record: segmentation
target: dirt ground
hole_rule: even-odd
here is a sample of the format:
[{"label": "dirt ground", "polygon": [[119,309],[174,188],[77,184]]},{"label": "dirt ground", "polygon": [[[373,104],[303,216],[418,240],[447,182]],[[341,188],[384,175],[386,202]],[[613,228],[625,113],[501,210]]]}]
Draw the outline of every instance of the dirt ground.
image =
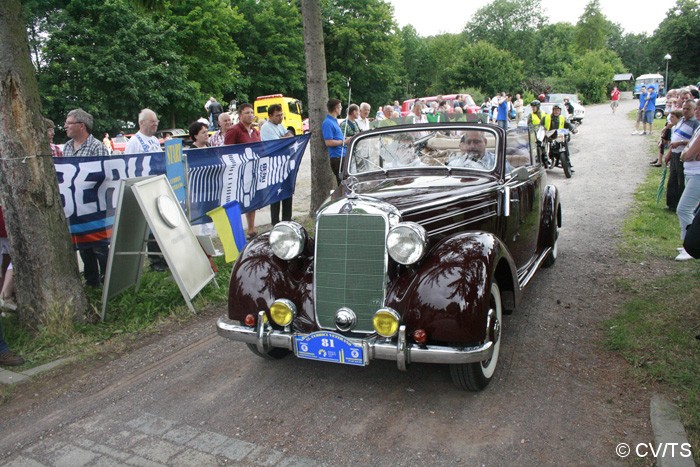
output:
[{"label": "dirt ground", "polygon": [[[525,293],[521,309],[505,318],[501,359],[493,383],[481,394],[459,392],[452,386],[447,366],[412,365],[407,372],[399,372],[391,362],[375,362],[364,368],[322,364],[291,358],[275,362],[261,361],[240,344],[216,336],[215,320],[224,310],[206,310],[186,326],[170,325],[154,335],[142,337],[100,359],[88,359],[17,386],[12,397],[0,407],[0,463],[31,461],[52,465],[67,446],[86,446],[86,441],[108,445],[117,452],[89,458],[87,464],[107,463],[147,442],[134,436],[156,436],[134,421],[145,414],[163,421],[204,430],[228,440],[245,442],[259,452],[282,453],[274,458],[213,456],[210,463],[226,465],[358,465],[606,465],[629,462],[615,455],[617,443],[653,442],[649,419],[650,388],[641,387],[628,376],[628,363],[603,347],[603,321],[614,314],[624,298],[615,288],[615,279],[627,273],[615,250],[622,220],[626,215],[635,189],[647,171],[647,143],[643,136],[631,136],[632,125],[625,115],[636,103],[626,101],[614,116],[607,105],[588,106],[586,119],[572,145],[573,179],[566,179],[560,169],[550,170],[548,177],[561,190],[564,220],[556,266],[539,272]],[[174,466],[176,454],[149,458],[156,448],[141,450],[142,457]],[[187,445],[171,441],[167,448],[181,454]]]}]

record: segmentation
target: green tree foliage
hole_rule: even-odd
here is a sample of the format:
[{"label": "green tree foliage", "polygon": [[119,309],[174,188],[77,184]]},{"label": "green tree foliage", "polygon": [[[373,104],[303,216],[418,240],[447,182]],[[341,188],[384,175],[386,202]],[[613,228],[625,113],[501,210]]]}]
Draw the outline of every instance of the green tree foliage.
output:
[{"label": "green tree foliage", "polygon": [[649,73],[657,70],[657,66],[654,59],[654,54],[650,52],[652,44],[651,38],[645,34],[625,34],[617,46],[613,49],[617,52],[626,68],[636,77],[642,74]]},{"label": "green tree foliage", "polygon": [[572,63],[576,56],[574,44],[576,33],[576,27],[568,23],[557,23],[542,27],[537,36],[537,43],[535,63],[537,64],[535,75],[540,76],[551,76],[561,71],[563,64]]},{"label": "green tree foliage", "polygon": [[543,12],[541,0],[495,0],[479,9],[465,28],[465,35],[469,42],[486,41],[503,50],[509,51],[516,57],[524,61],[528,71],[536,70],[535,57],[539,36],[537,31],[546,23],[546,18]]},{"label": "green tree foliage", "polygon": [[169,29],[173,31],[176,44],[175,50],[181,58],[187,84],[193,91],[189,98],[175,100],[170,102],[168,107],[172,125],[178,122],[186,124],[196,116],[203,116],[206,112],[203,107],[204,102],[211,96],[220,98],[231,93],[240,75],[237,64],[242,55],[234,39],[242,29],[244,21],[242,16],[232,9],[228,0],[173,0],[165,4],[164,12],[154,16],[154,20],[170,25]]},{"label": "green tree foliage", "polygon": [[42,51],[47,41],[48,37],[47,31],[48,27],[48,19],[61,8],[65,7],[66,0],[26,0],[22,2],[22,11],[26,24],[27,36],[30,49],[31,59],[36,69],[40,71],[44,63],[42,57]]},{"label": "green tree foliage", "polygon": [[269,0],[263,3],[256,0],[242,0],[237,2],[237,7],[245,19],[241,33],[236,35],[236,41],[243,54],[240,64],[243,80],[239,87],[252,100],[257,96],[278,93],[302,99],[306,95],[305,84],[304,47],[302,31],[302,17],[297,3],[284,0]]},{"label": "green tree foliage", "polygon": [[139,110],[144,107],[150,107],[160,113],[173,102],[194,104],[197,99],[195,85],[187,82],[181,56],[177,52],[175,32],[166,22],[137,13],[124,0],[73,0],[66,8],[57,12],[49,21],[50,37],[44,49],[45,65],[38,76],[45,110],[50,117],[60,123],[70,109],[80,107],[91,113],[95,118],[94,133],[121,129],[126,121],[135,121]]},{"label": "green tree foliage", "polygon": [[599,0],[591,0],[586,6],[577,24],[576,41],[578,50],[583,52],[588,51],[601,49],[605,46],[606,40],[606,21],[605,17],[602,13],[600,7]]},{"label": "green tree foliage", "polygon": [[348,91],[346,78],[350,77],[353,93],[352,100],[356,102],[367,101],[374,106],[392,101],[401,93],[401,79],[403,75],[400,39],[396,33],[398,28],[394,19],[392,7],[382,0],[323,0],[321,4],[324,21],[325,49],[328,74],[329,96],[346,100]]},{"label": "green tree foliage", "polygon": [[610,50],[601,49],[587,52],[574,60],[573,65],[565,66],[561,73],[556,78],[556,82],[561,85],[555,90],[562,92],[572,92],[577,91],[583,95],[585,102],[592,103],[602,102],[608,99],[608,87],[614,74],[624,70],[624,66],[616,53]]},{"label": "green tree foliage", "polygon": [[[43,101],[50,117],[59,122],[70,108],[81,106],[96,116],[96,132],[121,129],[144,106],[153,107],[169,125],[183,126],[203,114],[202,103],[211,95],[224,100],[235,97],[242,100],[264,94],[281,93],[304,99],[306,91],[301,14],[299,0],[27,0],[23,4],[32,57],[39,76]],[[489,95],[500,90],[580,92],[578,77],[569,76],[589,51],[604,50],[616,52],[622,61],[604,59],[617,73],[629,70],[635,75],[665,70],[664,54],[671,53],[670,82],[696,80],[700,73],[697,25],[700,15],[697,0],[678,0],[653,36],[623,33],[619,25],[608,20],[601,12],[599,0],[590,1],[575,27],[567,23],[547,24],[540,0],[496,0],[477,11],[462,33],[420,37],[412,26],[398,28],[387,0],[321,0],[327,64],[327,83],[331,97],[347,99],[347,77],[352,77],[353,102],[369,101],[373,106],[410,97],[450,93],[469,86]],[[590,85],[587,92],[597,95],[597,85]],[[151,3],[156,9],[136,8]]]},{"label": "green tree foliage", "polygon": [[451,78],[454,73],[452,67],[463,59],[460,50],[465,43],[463,37],[457,34],[440,34],[442,35],[432,36],[426,39],[426,51],[422,67],[420,71],[423,76],[418,82],[425,83],[424,91],[420,96],[429,96],[433,95],[454,93],[452,86],[457,86],[456,79]]},{"label": "green tree foliage", "polygon": [[424,96],[430,84],[430,79],[423,71],[428,54],[426,40],[418,36],[417,32],[413,26],[408,25],[402,28],[398,33],[401,42],[402,64],[401,90],[402,94],[400,97],[402,100],[416,96]]},{"label": "green tree foliage", "polygon": [[238,75],[236,66],[241,54],[232,38],[243,19],[223,0],[183,0],[165,4],[155,13],[147,13],[135,7],[127,0],[71,0],[62,8],[51,11],[46,20],[47,40],[40,54],[42,63],[38,76],[46,114],[59,123],[70,109],[81,107],[95,116],[94,133],[121,130],[127,122],[134,122],[140,109],[146,107],[154,109],[167,126],[184,126],[203,113],[203,104],[210,95],[221,97],[232,90]]},{"label": "green tree foliage", "polygon": [[449,70],[447,85],[449,89],[456,89],[460,87],[478,87],[490,95],[501,91],[514,92],[519,89],[524,76],[524,63],[510,52],[499,49],[495,46],[485,41],[480,41],[474,44],[466,44],[459,51],[459,58]]},{"label": "green tree foliage", "polygon": [[[655,44],[653,57],[657,70],[664,70],[666,64],[663,57],[667,52],[672,55],[670,73],[677,72],[696,80],[700,77],[700,31],[698,27],[700,23],[700,7],[696,0],[677,0],[676,5],[668,11],[666,15],[655,32],[654,39]],[[684,84],[691,84],[689,81]],[[673,83],[673,78],[669,78]]]}]

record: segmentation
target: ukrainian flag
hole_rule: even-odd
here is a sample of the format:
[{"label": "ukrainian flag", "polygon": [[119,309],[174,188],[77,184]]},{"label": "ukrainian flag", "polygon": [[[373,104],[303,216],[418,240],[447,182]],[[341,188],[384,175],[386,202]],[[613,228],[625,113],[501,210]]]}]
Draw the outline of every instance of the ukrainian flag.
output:
[{"label": "ukrainian flag", "polygon": [[239,203],[235,200],[206,213],[213,221],[224,249],[226,262],[231,262],[235,261],[246,244],[246,239],[241,219],[241,212]]}]

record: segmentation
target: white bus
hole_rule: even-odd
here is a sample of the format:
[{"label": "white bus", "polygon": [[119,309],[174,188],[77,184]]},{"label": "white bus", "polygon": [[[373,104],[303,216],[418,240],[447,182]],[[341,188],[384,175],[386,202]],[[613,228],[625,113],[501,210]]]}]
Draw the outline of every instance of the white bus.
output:
[{"label": "white bus", "polygon": [[664,77],[660,74],[644,74],[637,77],[634,88],[634,97],[639,99],[640,90],[642,86],[647,86],[651,84],[654,84],[656,88],[656,91],[660,96],[665,94]]}]

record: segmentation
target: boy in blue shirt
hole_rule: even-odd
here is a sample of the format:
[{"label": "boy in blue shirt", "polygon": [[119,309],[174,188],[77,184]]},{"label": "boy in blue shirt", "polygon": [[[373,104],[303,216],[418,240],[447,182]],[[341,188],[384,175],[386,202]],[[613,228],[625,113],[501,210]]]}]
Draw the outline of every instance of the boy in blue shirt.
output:
[{"label": "boy in blue shirt", "polygon": [[[651,136],[652,132],[653,122],[655,110],[655,106],[657,95],[656,90],[654,85],[650,85],[647,89],[647,94],[645,102],[644,110],[643,123],[643,130],[642,135],[650,134]],[[649,126],[649,130],[647,133],[647,123]],[[641,94],[640,97],[641,100]]]},{"label": "boy in blue shirt", "polygon": [[646,96],[647,92],[646,90],[646,86],[642,86],[640,90],[639,99],[639,104],[635,126],[635,130],[632,133],[632,135],[638,135],[643,133],[639,130],[640,122],[642,122],[644,114],[644,109],[646,101]]}]

